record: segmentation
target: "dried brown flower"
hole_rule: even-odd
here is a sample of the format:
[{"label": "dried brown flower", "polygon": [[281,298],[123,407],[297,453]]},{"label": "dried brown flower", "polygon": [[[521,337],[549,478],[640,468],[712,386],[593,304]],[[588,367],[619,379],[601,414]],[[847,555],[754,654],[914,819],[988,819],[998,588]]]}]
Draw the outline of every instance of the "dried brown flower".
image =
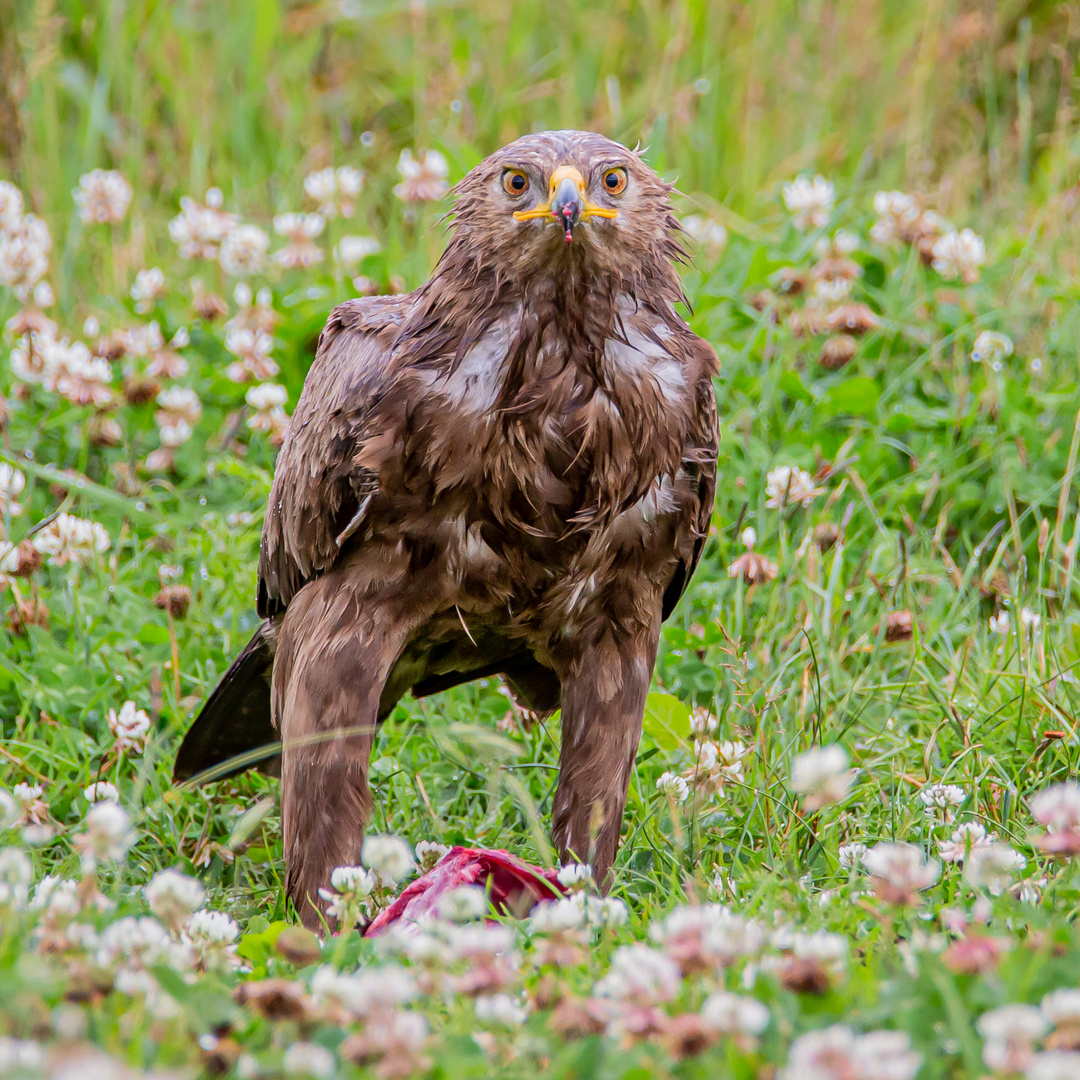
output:
[{"label": "dried brown flower", "polygon": [[799,295],[805,291],[809,282],[806,274],[793,267],[784,267],[777,274],[777,287],[779,291],[789,296]]},{"label": "dried brown flower", "polygon": [[34,625],[43,628],[47,628],[49,624],[49,612],[44,602],[39,599],[17,599],[15,604],[6,612],[5,620],[11,634],[15,636],[26,636],[28,627]]},{"label": "dried brown flower", "polygon": [[2,564],[4,574],[16,577],[28,578],[42,566],[42,555],[34,546],[30,540],[23,540],[14,550],[5,554]]},{"label": "dried brown flower", "polygon": [[280,978],[268,978],[260,980],[243,983],[234,990],[233,997],[239,1004],[248,1006],[270,1020],[303,1020],[308,1018],[310,1013],[310,1003],[302,985],[296,982]]},{"label": "dried brown flower", "polygon": [[831,985],[830,973],[818,957],[812,956],[799,957],[791,956],[778,970],[779,980],[784,987],[792,992],[819,995],[827,993]]},{"label": "dried brown flower", "polygon": [[1008,947],[1008,943],[1002,939],[975,934],[971,934],[951,944],[942,955],[942,961],[949,970],[959,974],[983,974],[993,970]]},{"label": "dried brown flower", "polygon": [[581,1038],[602,1033],[607,1025],[600,1002],[593,999],[566,997],[555,1008],[548,1020],[548,1026],[554,1032],[567,1039]]},{"label": "dried brown flower", "polygon": [[104,413],[96,413],[89,421],[87,425],[87,437],[92,445],[101,446],[120,446],[123,441],[123,433],[119,423],[115,418]]},{"label": "dried brown flower", "polygon": [[796,336],[813,336],[825,332],[825,314],[822,308],[816,305],[807,304],[803,309],[791,313],[788,318],[788,326]]},{"label": "dried brown flower", "polygon": [[818,363],[827,370],[838,370],[847,365],[854,357],[857,347],[855,339],[850,334],[839,334],[827,338],[823,344]]},{"label": "dried brown flower", "polygon": [[732,578],[741,577],[746,584],[757,584],[772,581],[777,577],[778,567],[764,556],[750,550],[737,557],[728,567],[728,575]]},{"label": "dried brown flower", "polygon": [[717,1039],[719,1033],[705,1025],[701,1015],[697,1013],[684,1013],[668,1019],[661,1034],[661,1041],[675,1060],[679,1060],[700,1054],[710,1047]]},{"label": "dried brown flower", "polygon": [[814,281],[835,281],[840,280],[851,281],[861,276],[862,268],[853,260],[845,255],[839,254],[830,254],[812,267],[810,274]]},{"label": "dried brown flower", "polygon": [[144,404],[155,399],[160,391],[160,384],[154,379],[137,376],[130,376],[124,381],[123,393],[127,402],[133,405],[139,405]]},{"label": "dried brown flower", "polygon": [[212,322],[224,317],[228,311],[225,301],[215,293],[203,291],[202,287],[193,285],[193,309],[198,317],[208,322]]},{"label": "dried brown flower", "polygon": [[914,618],[911,612],[905,609],[888,613],[885,622],[885,641],[892,642],[909,640],[913,637],[914,625]]},{"label": "dried brown flower", "polygon": [[307,966],[318,961],[321,955],[321,947],[315,934],[303,927],[295,926],[284,930],[275,941],[275,951],[284,959],[295,966],[302,967]]},{"label": "dried brown flower", "polygon": [[813,533],[813,541],[822,552],[826,552],[832,548],[839,539],[840,531],[838,526],[830,522],[826,522],[815,526]]},{"label": "dried brown flower", "polygon": [[859,335],[881,326],[881,319],[865,304],[857,302],[850,302],[839,305],[825,317],[825,325],[828,330],[836,332],[846,332],[852,334]]},{"label": "dried brown flower", "polygon": [[192,600],[192,592],[189,586],[183,585],[165,585],[154,598],[155,605],[159,608],[168,611],[173,618],[182,619],[186,616]]}]

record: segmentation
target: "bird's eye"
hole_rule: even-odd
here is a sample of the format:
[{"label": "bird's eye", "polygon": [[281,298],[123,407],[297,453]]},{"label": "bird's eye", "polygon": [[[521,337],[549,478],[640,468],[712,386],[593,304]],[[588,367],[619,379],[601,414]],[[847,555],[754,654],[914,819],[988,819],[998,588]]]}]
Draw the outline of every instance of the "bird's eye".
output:
[{"label": "bird's eye", "polygon": [[615,195],[621,194],[625,189],[627,185],[627,171],[623,168],[619,167],[608,170],[604,175],[603,180],[603,187],[608,194]]},{"label": "bird's eye", "polygon": [[512,197],[516,197],[523,194],[528,190],[529,184],[529,180],[526,174],[519,170],[508,169],[504,172],[502,183],[505,192]]}]

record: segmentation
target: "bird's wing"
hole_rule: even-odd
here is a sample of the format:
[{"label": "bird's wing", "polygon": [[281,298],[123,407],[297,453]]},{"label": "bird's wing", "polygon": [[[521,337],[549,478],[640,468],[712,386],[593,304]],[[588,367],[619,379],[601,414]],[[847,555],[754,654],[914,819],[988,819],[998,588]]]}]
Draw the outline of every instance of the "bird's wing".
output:
[{"label": "bird's wing", "polygon": [[263,618],[281,613],[302,586],[331,567],[341,551],[339,540],[359,515],[365,499],[377,489],[377,476],[354,462],[371,407],[387,383],[389,353],[412,300],[411,296],[362,298],[346,302],[333,310],[321,335],[316,354],[279,455],[263,527],[259,568],[258,611]]},{"label": "bird's wing", "polygon": [[667,620],[683,595],[698,564],[709,532],[714,501],[719,433],[716,397],[712,377],[719,368],[714,350],[703,340],[693,337],[685,346],[693,352],[700,373],[695,385],[695,407],[681,467],[693,483],[693,495],[678,534],[680,560],[663,598],[662,619]]}]

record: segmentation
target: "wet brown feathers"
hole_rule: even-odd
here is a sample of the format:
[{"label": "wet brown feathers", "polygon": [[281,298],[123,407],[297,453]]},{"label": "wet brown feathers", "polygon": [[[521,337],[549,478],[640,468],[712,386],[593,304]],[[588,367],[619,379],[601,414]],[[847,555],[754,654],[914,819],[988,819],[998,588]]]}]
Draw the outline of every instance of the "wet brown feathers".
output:
[{"label": "wet brown feathers", "polygon": [[[377,723],[407,690],[419,696],[479,677],[501,674],[523,706],[545,713],[561,707],[562,747],[552,830],[561,855],[591,862],[603,881],[614,859],[661,622],[676,604],[700,556],[713,504],[717,434],[713,350],[690,330],[676,308],[684,299],[673,265],[683,257],[667,185],[634,153],[596,134],[550,131],[521,138],[480,163],[454,190],[453,233],[431,279],[412,295],[351,300],[331,313],[279,458],[263,530],[257,602],[264,624],[208,702],[178,755],[177,777],[185,777],[271,738],[270,718],[282,738],[282,813],[289,892],[306,924],[316,925],[325,906],[318,894],[335,866],[357,864],[370,802],[366,771]],[[581,175],[580,196],[560,218],[515,219],[514,212],[547,206],[551,174],[567,165]],[[583,216],[565,242],[571,210],[590,207],[617,217]],[[611,171],[625,170],[625,191],[609,194]],[[528,189],[517,195],[505,178],[526,175]]]}]

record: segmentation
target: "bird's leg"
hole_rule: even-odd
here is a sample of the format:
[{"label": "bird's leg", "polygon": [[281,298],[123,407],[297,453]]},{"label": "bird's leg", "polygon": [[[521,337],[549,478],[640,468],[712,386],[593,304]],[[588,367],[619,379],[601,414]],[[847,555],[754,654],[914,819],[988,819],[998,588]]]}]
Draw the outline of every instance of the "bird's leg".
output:
[{"label": "bird's leg", "polygon": [[331,871],[339,865],[359,865],[366,822],[371,810],[368,771],[381,691],[405,638],[388,613],[362,609],[353,596],[333,595],[333,578],[322,578],[301,590],[286,613],[278,643],[273,679],[273,710],[282,735],[281,803],[287,890],[305,926],[318,929],[327,905],[318,889],[329,888]]},{"label": "bird's leg", "polygon": [[596,882],[606,890],[610,885],[609,874],[619,845],[622,817],[642,725],[645,703],[656,654],[660,619],[654,625],[614,637],[607,633],[595,646],[585,648],[563,674],[561,697],[562,737],[559,780],[553,810],[553,837],[561,858],[591,863]]}]

